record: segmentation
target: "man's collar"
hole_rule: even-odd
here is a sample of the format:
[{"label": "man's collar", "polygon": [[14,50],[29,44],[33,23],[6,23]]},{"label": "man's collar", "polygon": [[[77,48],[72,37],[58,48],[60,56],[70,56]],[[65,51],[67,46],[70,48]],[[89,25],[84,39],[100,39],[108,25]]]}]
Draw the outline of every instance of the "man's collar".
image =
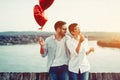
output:
[{"label": "man's collar", "polygon": [[55,33],[52,37],[55,41]]},{"label": "man's collar", "polygon": [[[55,40],[56,39],[55,36],[55,34],[51,37]],[[65,38],[66,34],[65,36],[62,38]]]}]

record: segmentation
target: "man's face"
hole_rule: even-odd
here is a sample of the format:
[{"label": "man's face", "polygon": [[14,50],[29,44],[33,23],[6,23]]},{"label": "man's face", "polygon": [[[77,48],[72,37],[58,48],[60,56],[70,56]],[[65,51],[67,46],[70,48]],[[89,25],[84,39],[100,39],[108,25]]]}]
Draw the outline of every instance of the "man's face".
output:
[{"label": "man's face", "polygon": [[67,29],[66,25],[62,25],[62,28],[61,26],[59,34],[63,36],[66,34]]}]

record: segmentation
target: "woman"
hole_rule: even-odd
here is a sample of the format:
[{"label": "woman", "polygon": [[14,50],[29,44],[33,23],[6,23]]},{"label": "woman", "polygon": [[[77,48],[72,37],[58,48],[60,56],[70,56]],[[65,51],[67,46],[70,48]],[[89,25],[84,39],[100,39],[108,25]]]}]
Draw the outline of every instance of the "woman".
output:
[{"label": "woman", "polygon": [[69,68],[69,79],[72,80],[88,80],[89,76],[89,73],[90,67],[89,63],[87,59],[87,55],[92,51],[94,51],[94,48],[89,48],[88,50],[88,41],[83,35],[80,31],[79,26],[77,23],[73,23],[69,25],[69,32],[71,33],[72,37],[71,39],[67,40],[67,46],[70,52]]}]

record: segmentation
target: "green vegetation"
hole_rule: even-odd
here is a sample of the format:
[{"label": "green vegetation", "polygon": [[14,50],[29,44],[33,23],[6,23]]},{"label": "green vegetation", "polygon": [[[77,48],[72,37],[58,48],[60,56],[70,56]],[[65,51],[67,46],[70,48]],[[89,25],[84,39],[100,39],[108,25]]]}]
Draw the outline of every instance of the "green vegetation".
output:
[{"label": "green vegetation", "polygon": [[0,45],[11,45],[20,44],[24,44],[37,43],[38,39],[40,36],[44,38],[44,39],[52,34],[54,33],[52,33],[48,32],[50,33],[46,32],[1,32],[0,35]]}]

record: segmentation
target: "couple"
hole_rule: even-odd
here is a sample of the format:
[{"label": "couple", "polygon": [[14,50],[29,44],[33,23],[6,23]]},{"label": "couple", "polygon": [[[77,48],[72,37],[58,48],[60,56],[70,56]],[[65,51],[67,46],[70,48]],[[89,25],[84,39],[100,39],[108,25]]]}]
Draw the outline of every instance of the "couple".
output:
[{"label": "couple", "polygon": [[72,36],[72,38],[66,35],[67,28],[66,26],[66,22],[62,21],[59,21],[54,24],[55,34],[49,37],[44,41],[41,37],[39,38],[40,50],[41,55],[44,57],[47,55],[48,55],[47,69],[49,72],[49,74],[50,80],[88,80],[89,74],[89,72],[88,72],[90,68],[86,55],[87,55],[92,51],[94,51],[94,48],[88,48],[88,42],[87,40],[80,31],[79,26],[77,23],[73,23],[69,25],[68,29]]}]

